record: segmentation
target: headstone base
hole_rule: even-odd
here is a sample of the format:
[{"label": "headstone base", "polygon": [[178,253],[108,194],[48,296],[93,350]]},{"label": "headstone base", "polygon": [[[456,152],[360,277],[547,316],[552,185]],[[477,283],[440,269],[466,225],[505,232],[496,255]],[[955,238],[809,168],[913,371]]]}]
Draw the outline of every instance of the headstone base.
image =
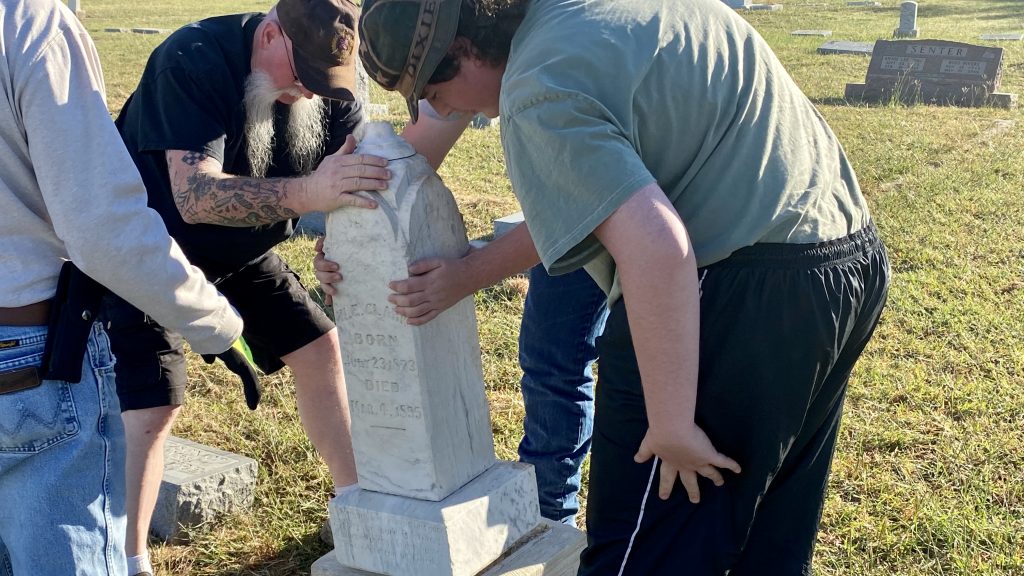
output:
[{"label": "headstone base", "polygon": [[252,504],[257,471],[257,464],[255,460],[171,436],[164,446],[165,464],[163,478],[150,526],[150,533],[165,541],[177,541],[181,527],[192,527],[212,520],[221,515],[249,508]]},{"label": "headstone base", "polygon": [[514,462],[498,462],[443,500],[436,502],[362,490],[336,498],[329,503],[330,522],[335,544],[335,557],[341,565],[393,576],[472,576],[479,572],[537,527],[541,520],[533,466]]},{"label": "headstone base", "polygon": [[898,28],[894,30],[893,35],[894,38],[917,38],[919,34],[919,30],[917,28],[911,29],[906,30]]},{"label": "headstone base", "polygon": [[[532,532],[515,547],[481,572],[477,576],[575,576],[579,563],[579,556],[586,544],[585,534],[574,527],[544,519],[539,530]],[[332,552],[315,561],[311,568],[311,576],[370,576],[374,573],[343,567]]]},{"label": "headstone base", "polygon": [[974,107],[988,106],[1006,109],[1015,108],[1018,101],[1017,94],[996,92],[986,94],[983,90],[974,91],[966,89],[952,97],[946,89],[940,90],[928,85],[911,84],[904,86],[881,83],[875,84],[847,83],[844,95],[845,99],[873,103],[897,101],[907,104],[929,104]]},{"label": "headstone base", "polygon": [[779,11],[783,9],[783,5],[779,4],[752,4],[745,7],[744,9],[750,11]]}]

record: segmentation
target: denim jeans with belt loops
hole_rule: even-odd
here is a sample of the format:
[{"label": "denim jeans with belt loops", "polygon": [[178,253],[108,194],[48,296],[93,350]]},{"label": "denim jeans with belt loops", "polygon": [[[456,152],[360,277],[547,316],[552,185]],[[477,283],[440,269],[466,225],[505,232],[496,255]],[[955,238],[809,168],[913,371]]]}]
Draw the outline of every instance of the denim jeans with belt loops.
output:
[{"label": "denim jeans with belt loops", "polygon": [[[124,547],[125,527],[124,433],[114,382],[114,362],[105,332],[97,322],[91,329],[80,382],[71,384],[65,381],[45,380],[37,387],[0,395],[0,576],[124,576],[127,571]],[[20,327],[0,325],[0,373],[40,364],[47,332],[45,326]]]}]

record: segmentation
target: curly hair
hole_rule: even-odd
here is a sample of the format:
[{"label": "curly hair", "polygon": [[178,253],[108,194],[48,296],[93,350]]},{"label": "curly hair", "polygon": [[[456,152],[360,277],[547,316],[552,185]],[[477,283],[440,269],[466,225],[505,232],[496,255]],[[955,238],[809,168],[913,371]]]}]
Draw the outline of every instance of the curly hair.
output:
[{"label": "curly hair", "polygon": [[531,0],[462,0],[459,25],[455,37],[465,37],[469,42],[469,49],[457,44],[453,44],[430,78],[427,84],[435,84],[451,80],[459,73],[461,57],[469,56],[479,59],[490,65],[501,66],[506,62],[510,52],[512,39],[521,24]]}]

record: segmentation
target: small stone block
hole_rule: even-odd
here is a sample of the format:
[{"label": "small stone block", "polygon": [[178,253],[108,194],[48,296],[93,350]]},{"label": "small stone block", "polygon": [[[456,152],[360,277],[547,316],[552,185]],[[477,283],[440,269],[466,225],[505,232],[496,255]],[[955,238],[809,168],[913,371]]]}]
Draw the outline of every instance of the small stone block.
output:
[{"label": "small stone block", "polygon": [[893,33],[893,37],[898,38],[918,38],[919,30],[915,28],[907,30],[896,28]]},{"label": "small stone block", "polygon": [[[586,538],[584,533],[570,526],[544,519],[537,530],[482,572],[478,576],[575,576],[578,570],[580,554],[586,545]],[[311,576],[367,576],[372,573],[344,567],[338,561],[332,552],[315,561],[311,568]]]},{"label": "small stone block", "polygon": [[880,7],[882,6],[881,2],[875,1],[868,1],[860,0],[858,1],[851,1],[847,2],[847,7]]},{"label": "small stone block", "polygon": [[871,42],[858,42],[839,40],[828,41],[817,49],[818,54],[833,55],[871,55],[875,44]]},{"label": "small stone block", "polygon": [[114,33],[125,33],[129,32],[129,30],[125,28],[118,28],[114,27],[116,28],[105,28],[104,30],[105,32]]},{"label": "small stone block", "polygon": [[246,509],[252,505],[257,471],[257,464],[255,460],[172,436],[168,438],[164,448],[165,466],[163,478],[150,527],[151,534],[166,541],[174,540],[182,527],[191,527],[210,521],[223,514]]},{"label": "small stone block", "polygon": [[783,5],[779,4],[751,4],[744,9],[751,11],[779,11],[783,9]]},{"label": "small stone block", "polygon": [[141,34],[159,34],[165,31],[161,29],[151,28],[131,28],[131,32]]},{"label": "small stone block", "polygon": [[797,30],[792,32],[791,31],[791,35],[800,36],[813,36],[828,37],[832,35],[832,30]]},{"label": "small stone block", "polygon": [[1018,95],[1010,93],[997,93],[999,92],[990,94],[988,104],[994,107],[1009,109],[1016,108],[1018,101]]},{"label": "small stone block", "polygon": [[980,39],[990,41],[1020,41],[1024,38],[1024,34],[1018,33],[989,33],[980,35]]},{"label": "small stone block", "polygon": [[434,502],[362,490],[334,498],[329,504],[329,515],[335,543],[335,557],[342,566],[394,576],[473,576],[500,557],[540,523],[535,476],[531,465],[513,462],[499,462],[440,502]]},{"label": "small stone block", "polygon": [[497,219],[493,220],[494,234],[494,240],[509,232],[524,221],[524,216],[522,211]]}]

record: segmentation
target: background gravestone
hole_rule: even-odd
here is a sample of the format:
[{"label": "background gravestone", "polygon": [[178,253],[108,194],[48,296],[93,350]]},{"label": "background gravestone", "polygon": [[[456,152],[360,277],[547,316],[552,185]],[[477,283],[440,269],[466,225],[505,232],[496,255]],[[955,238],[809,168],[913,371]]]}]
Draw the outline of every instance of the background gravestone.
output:
[{"label": "background gravestone", "polygon": [[903,1],[900,6],[901,10],[899,26],[894,30],[893,36],[897,38],[916,38],[919,33],[917,26],[917,2],[911,1]]},{"label": "background gravestone", "polygon": [[344,289],[333,299],[352,416],[352,433],[360,490],[334,498],[329,505],[331,529],[336,547],[332,558],[321,559],[313,566],[313,575],[383,574],[393,576],[473,576],[498,561],[513,548],[555,540],[561,544],[541,546],[547,556],[532,559],[536,565],[564,566],[564,575],[574,574],[578,562],[572,561],[584,542],[583,534],[570,527],[572,534],[540,518],[536,482],[531,465],[496,461],[484,387],[473,297],[466,298],[422,326],[410,326],[389,304],[387,282],[406,276],[409,263],[427,257],[459,257],[469,249],[464,225],[452,195],[425,161],[384,122],[369,123],[357,152],[388,158],[392,177],[385,192],[363,192],[378,202],[377,210],[342,208],[328,215],[325,255],[345,267]]},{"label": "background gravestone", "polygon": [[1009,107],[1015,104],[1016,96],[998,92],[1002,69],[1003,49],[937,40],[884,41],[879,39],[875,44],[865,84],[847,84],[845,94],[846,99],[873,102],[885,102],[896,100],[906,103],[918,103],[967,106],[991,105],[1001,107]]}]

